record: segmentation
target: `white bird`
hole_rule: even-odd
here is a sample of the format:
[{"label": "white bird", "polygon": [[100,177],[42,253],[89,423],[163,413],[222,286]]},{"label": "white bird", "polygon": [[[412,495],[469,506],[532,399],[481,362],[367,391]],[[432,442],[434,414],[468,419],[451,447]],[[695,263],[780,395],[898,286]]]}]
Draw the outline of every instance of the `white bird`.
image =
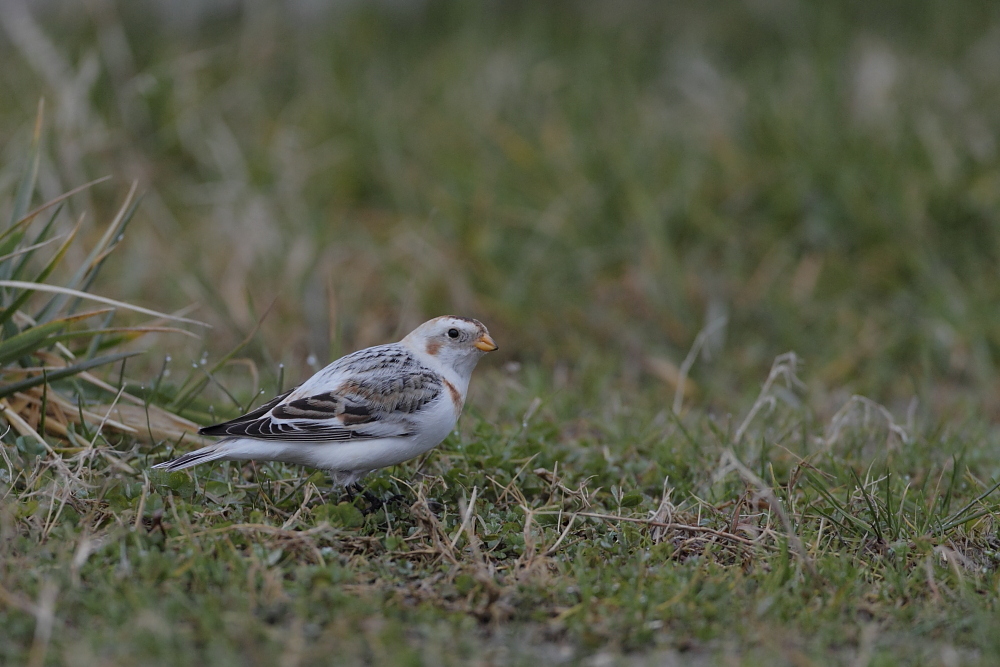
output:
[{"label": "white bird", "polygon": [[261,407],[231,421],[199,429],[200,435],[225,436],[222,440],[153,467],[173,471],[216,460],[266,460],[293,463],[330,471],[335,483],[349,486],[376,469],[392,466],[422,454],[441,443],[455,425],[462,410],[472,372],[483,354],[499,349],[483,324],[476,320],[445,315],[425,322],[397,343],[376,346],[351,353],[331,363],[295,389],[278,396]]}]

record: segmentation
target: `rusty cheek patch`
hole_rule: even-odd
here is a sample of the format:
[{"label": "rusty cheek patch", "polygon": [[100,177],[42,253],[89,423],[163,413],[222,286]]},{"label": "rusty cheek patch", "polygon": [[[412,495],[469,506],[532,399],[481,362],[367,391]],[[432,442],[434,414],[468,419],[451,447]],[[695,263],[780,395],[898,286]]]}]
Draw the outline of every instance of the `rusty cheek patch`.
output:
[{"label": "rusty cheek patch", "polygon": [[427,343],[426,350],[428,354],[433,356],[437,354],[441,347],[441,343],[436,341],[431,341]]},{"label": "rusty cheek patch", "polygon": [[463,400],[458,390],[451,382],[444,378],[444,382],[448,390],[457,412],[461,412],[463,405]]}]

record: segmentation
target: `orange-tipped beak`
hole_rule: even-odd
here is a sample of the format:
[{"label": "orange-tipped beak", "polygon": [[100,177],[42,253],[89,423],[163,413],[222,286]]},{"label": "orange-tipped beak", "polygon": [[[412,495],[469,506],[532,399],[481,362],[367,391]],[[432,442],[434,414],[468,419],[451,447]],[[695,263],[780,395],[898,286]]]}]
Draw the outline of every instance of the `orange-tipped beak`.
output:
[{"label": "orange-tipped beak", "polygon": [[474,344],[475,347],[485,352],[495,351],[499,348],[489,334],[483,334]]}]

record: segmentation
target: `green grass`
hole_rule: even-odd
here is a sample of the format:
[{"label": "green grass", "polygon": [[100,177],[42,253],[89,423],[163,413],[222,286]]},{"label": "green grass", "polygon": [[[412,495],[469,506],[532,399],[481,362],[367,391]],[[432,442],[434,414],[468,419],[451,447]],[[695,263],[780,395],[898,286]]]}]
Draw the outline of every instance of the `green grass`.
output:
[{"label": "green grass", "polygon": [[[79,246],[96,248],[135,177],[143,195],[125,235],[89,285],[91,292],[167,313],[200,303],[190,316],[215,326],[199,343],[168,335],[109,375],[162,420],[161,407],[205,423],[305,378],[316,365],[356,348],[396,338],[428,316],[449,312],[482,318],[502,348],[481,362],[459,430],[428,456],[370,477],[372,492],[403,499],[384,508],[342,502],[319,473],[285,466],[223,464],[167,475],[149,469],[176,447],[160,430],[134,438],[81,419],[70,441],[5,434],[0,469],[0,663],[19,664],[686,664],[991,665],[1000,657],[997,635],[1000,375],[1000,154],[1000,15],[992,3],[716,3],[698,7],[561,3],[347,5],[314,13],[245,2],[168,11],[156,3],[54,3],[32,28],[14,8],[0,7],[0,219],[8,220],[94,178],[116,176],[67,200],[52,221],[52,234],[67,232],[83,212]],[[94,413],[113,398],[73,381],[55,389]],[[88,257],[73,245],[49,280],[65,286]],[[774,359],[790,350],[802,362],[766,383]],[[40,97],[50,110],[36,153],[30,144]],[[30,202],[16,193],[36,154],[38,176]],[[38,276],[57,248],[52,245],[19,268]],[[102,355],[142,349],[114,342]],[[675,413],[679,376],[689,373]]]}]

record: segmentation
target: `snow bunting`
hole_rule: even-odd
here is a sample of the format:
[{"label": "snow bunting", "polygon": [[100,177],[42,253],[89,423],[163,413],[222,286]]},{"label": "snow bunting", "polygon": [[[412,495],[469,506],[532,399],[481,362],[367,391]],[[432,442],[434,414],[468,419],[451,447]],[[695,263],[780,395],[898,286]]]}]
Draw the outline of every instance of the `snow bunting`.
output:
[{"label": "snow bunting", "polygon": [[376,346],[351,353],[323,368],[301,385],[239,418],[200,429],[200,435],[224,436],[222,440],[153,467],[172,471],[215,460],[269,460],[293,463],[328,470],[336,482],[347,487],[374,470],[397,464],[417,456],[440,444],[455,425],[463,407],[473,369],[482,355],[498,348],[484,325],[477,320],[445,315],[426,322],[397,343]]}]

